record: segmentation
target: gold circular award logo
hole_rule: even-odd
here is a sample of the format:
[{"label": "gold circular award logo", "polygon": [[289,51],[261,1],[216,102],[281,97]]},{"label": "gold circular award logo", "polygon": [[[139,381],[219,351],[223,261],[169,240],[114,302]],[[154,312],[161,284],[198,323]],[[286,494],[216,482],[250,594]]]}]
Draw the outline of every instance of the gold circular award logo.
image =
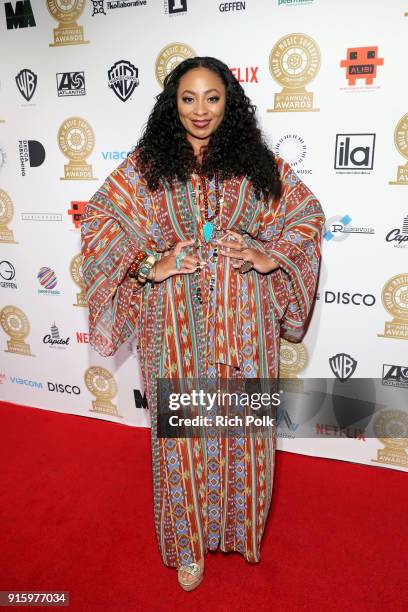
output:
[{"label": "gold circular award logo", "polygon": [[404,320],[408,320],[408,274],[400,274],[391,278],[385,285],[382,292],[382,301],[385,308],[395,319]]},{"label": "gold circular award logo", "polygon": [[0,189],[0,226],[4,226],[8,225],[11,221],[13,217],[14,212],[12,200],[9,196],[4,190]]},{"label": "gold circular award logo", "polygon": [[186,59],[194,57],[198,54],[193,49],[184,43],[171,43],[161,50],[156,60],[156,77],[160,85],[163,86],[165,77],[172,72],[173,69],[179,64]]},{"label": "gold circular award logo", "polygon": [[301,33],[293,33],[283,37],[277,41],[272,50],[269,59],[269,66],[272,77],[281,85],[285,88],[292,89],[297,89],[306,85],[314,79],[320,67],[320,50],[316,42],[310,37]]},{"label": "gold circular award logo", "polygon": [[92,366],[86,370],[84,377],[85,383],[88,389],[93,395],[99,399],[109,400],[116,396],[118,390],[116,382],[112,374],[104,368],[99,366]]},{"label": "gold circular award logo", "polygon": [[85,281],[83,277],[82,266],[82,255],[83,254],[79,253],[73,257],[70,264],[70,269],[72,278],[75,283],[82,289],[86,289]]},{"label": "gold circular award logo", "polygon": [[394,139],[395,145],[400,154],[408,160],[408,112],[400,119],[395,129],[394,135]]},{"label": "gold circular award logo", "polygon": [[24,312],[15,306],[6,306],[1,310],[0,323],[4,331],[8,335],[14,340],[22,340],[27,337],[30,331],[30,328],[28,319]]},{"label": "gold circular award logo", "polygon": [[307,350],[303,343],[292,343],[282,339],[280,349],[280,376],[282,377],[293,378],[307,366],[308,360],[308,355]]},{"label": "gold circular award logo", "polygon": [[408,414],[407,414],[401,410],[384,410],[374,419],[373,428],[378,439],[386,446],[392,446],[400,448],[408,447]]},{"label": "gold circular award logo", "polygon": [[84,9],[85,5],[85,0],[47,0],[47,6],[50,14],[57,20],[62,24],[65,23],[70,23],[74,22],[80,16]]},{"label": "gold circular award logo", "polygon": [[90,155],[93,150],[95,142],[94,134],[92,129],[88,122],[79,117],[69,117],[60,127],[58,133],[58,144],[63,154],[72,161],[83,161]]}]

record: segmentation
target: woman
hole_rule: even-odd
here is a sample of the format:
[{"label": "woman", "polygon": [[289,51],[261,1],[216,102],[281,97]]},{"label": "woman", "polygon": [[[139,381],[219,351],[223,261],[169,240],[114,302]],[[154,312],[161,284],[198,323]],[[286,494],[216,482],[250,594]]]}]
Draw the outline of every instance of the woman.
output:
[{"label": "woman", "polygon": [[159,378],[185,379],[202,377],[230,379],[273,378],[278,374],[279,339],[300,340],[311,309],[319,270],[321,230],[325,219],[319,202],[282,159],[278,159],[267,147],[256,124],[255,110],[238,82],[224,63],[211,57],[198,57],[181,62],[165,80],[163,92],[158,96],[143,135],[133,152],[108,178],[86,206],[82,220],[83,275],[87,286],[91,345],[104,356],[112,355],[133,333],[137,334],[143,379],[151,417],[155,528],[164,564],[178,568],[179,584],[190,591],[202,581],[205,555],[208,550],[239,551],[249,563],[260,561],[260,545],[271,500],[276,437],[275,428],[256,442],[248,437],[158,438],[156,428],[158,404],[156,383]]}]

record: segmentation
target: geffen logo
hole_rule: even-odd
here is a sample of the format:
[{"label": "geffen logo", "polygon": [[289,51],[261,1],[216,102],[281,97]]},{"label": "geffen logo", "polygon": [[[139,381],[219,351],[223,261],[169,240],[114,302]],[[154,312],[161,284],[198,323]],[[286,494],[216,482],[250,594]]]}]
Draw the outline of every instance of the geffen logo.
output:
[{"label": "geffen logo", "polygon": [[20,71],[15,78],[18,89],[27,102],[29,102],[33,96],[36,90],[37,84],[37,75],[31,70],[26,68]]},{"label": "geffen logo", "polygon": [[68,210],[68,213],[71,217],[75,229],[80,229],[81,216],[83,213],[85,206],[89,203],[86,201],[71,201],[71,209]]},{"label": "geffen logo", "polygon": [[43,343],[46,344],[50,348],[55,348],[64,349],[68,346],[70,339],[69,337],[63,338],[60,334],[59,329],[54,322],[50,329],[50,334],[46,334],[43,338]]},{"label": "geffen logo", "polygon": [[7,2],[4,4],[7,29],[11,29],[31,27],[35,27],[36,24],[30,0],[17,0],[17,2]]},{"label": "geffen logo", "polygon": [[354,358],[349,355],[345,353],[339,353],[329,358],[330,367],[335,376],[342,382],[344,382],[352,376],[356,369],[358,362]]},{"label": "geffen logo", "polygon": [[109,86],[120,100],[123,102],[127,101],[131,96],[135,89],[139,85],[138,72],[138,68],[128,61],[126,60],[120,60],[113,65],[108,71],[108,82]]},{"label": "geffen logo", "polygon": [[[371,294],[353,293],[341,291],[335,291],[326,290],[324,294],[324,303],[331,304],[335,304],[352,305],[359,306],[363,305],[369,307],[373,306],[376,302],[375,296]],[[320,293],[317,293],[316,300],[321,300]]]},{"label": "geffen logo", "polygon": [[385,239],[387,243],[392,243],[395,248],[404,248],[408,247],[408,215],[404,217],[402,224],[402,228],[395,228],[388,232]]},{"label": "geffen logo", "polygon": [[395,386],[404,388],[408,388],[408,366],[395,365],[391,364],[383,364],[382,383],[385,386]]},{"label": "geffen logo", "polygon": [[31,167],[38,167],[44,163],[45,157],[45,150],[43,145],[39,141],[35,140],[19,140],[19,147],[20,169],[22,176],[26,176],[27,168],[27,164]]},{"label": "geffen logo", "polygon": [[334,169],[341,171],[347,171],[350,173],[366,173],[363,171],[368,171],[373,169],[375,146],[375,141],[376,135],[373,133],[365,134],[337,134],[335,146],[335,160]]},{"label": "geffen logo", "polygon": [[0,287],[3,288],[17,289],[17,283],[12,282],[15,278],[15,270],[14,266],[11,262],[7,260],[2,260],[4,261],[0,261],[0,276],[1,280],[0,283]]},{"label": "geffen logo", "polygon": [[187,12],[187,0],[164,0],[164,7],[165,13],[171,16],[183,14],[184,16]]},{"label": "geffen logo", "polygon": [[347,49],[347,59],[341,61],[339,66],[346,69],[346,76],[349,86],[354,87],[358,79],[365,79],[365,85],[372,85],[374,79],[377,75],[377,66],[381,66],[385,63],[383,58],[378,57],[378,46],[373,46],[369,47],[356,47]]},{"label": "geffen logo", "polygon": [[258,74],[259,66],[251,66],[247,67],[233,67],[229,69],[232,73],[240,83],[258,83]]},{"label": "geffen logo", "polygon": [[246,3],[244,2],[229,2],[225,3],[221,3],[219,6],[219,11],[222,12],[238,11],[247,9],[246,8]]},{"label": "geffen logo", "polygon": [[75,96],[82,95],[86,95],[85,82],[85,76],[84,72],[66,72],[64,73],[56,73],[57,85],[57,92],[59,97]]},{"label": "geffen logo", "polygon": [[352,218],[347,214],[342,216],[336,215],[329,218],[325,223],[324,228],[325,230],[323,236],[326,241],[340,242],[346,240],[350,234],[365,234],[371,235],[375,233],[374,228],[366,227],[351,226]]},{"label": "geffen logo", "polygon": [[47,267],[41,267],[37,275],[37,278],[42,288],[43,289],[38,289],[38,294],[43,295],[60,295],[60,291],[54,289],[57,285],[58,281],[55,272],[51,268]]}]

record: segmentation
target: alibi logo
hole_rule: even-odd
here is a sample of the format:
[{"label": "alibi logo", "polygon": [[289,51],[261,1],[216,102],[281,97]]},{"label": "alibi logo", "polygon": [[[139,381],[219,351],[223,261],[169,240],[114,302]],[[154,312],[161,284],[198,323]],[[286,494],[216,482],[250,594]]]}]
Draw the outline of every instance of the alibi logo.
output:
[{"label": "alibi logo", "polygon": [[337,134],[335,148],[335,162],[334,166],[335,170],[350,173],[358,173],[363,174],[373,169],[375,146],[375,139],[376,135],[373,133],[365,134]]},{"label": "alibi logo", "polygon": [[7,2],[4,4],[7,29],[13,29],[31,27],[35,27],[36,24],[30,0],[18,0],[15,2]]},{"label": "alibi logo", "polygon": [[171,16],[183,14],[185,15],[187,12],[187,0],[164,0],[164,7],[165,13]]},{"label": "alibi logo", "polygon": [[31,70],[26,68],[21,70],[15,78],[17,86],[21,94],[27,102],[31,100],[36,90],[37,84],[37,75]]},{"label": "alibi logo", "polygon": [[87,201],[71,201],[71,209],[68,210],[68,213],[71,217],[75,229],[80,229],[81,217],[85,208],[88,203]]},{"label": "alibi logo", "polygon": [[342,382],[344,382],[352,376],[356,369],[358,362],[354,358],[347,354],[343,353],[340,353],[333,356],[329,359],[329,363],[332,371],[337,378]]}]

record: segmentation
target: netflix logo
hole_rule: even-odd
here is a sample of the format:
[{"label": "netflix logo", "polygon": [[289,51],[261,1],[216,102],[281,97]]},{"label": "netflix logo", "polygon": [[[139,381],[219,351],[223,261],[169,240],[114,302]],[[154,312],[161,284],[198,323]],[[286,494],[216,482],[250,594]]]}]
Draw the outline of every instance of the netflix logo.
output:
[{"label": "netflix logo", "polygon": [[85,332],[76,332],[76,339],[77,343],[84,344],[89,344],[89,333]]},{"label": "netflix logo", "polygon": [[254,67],[244,67],[230,68],[232,73],[240,83],[258,83],[258,74],[259,66]]}]

